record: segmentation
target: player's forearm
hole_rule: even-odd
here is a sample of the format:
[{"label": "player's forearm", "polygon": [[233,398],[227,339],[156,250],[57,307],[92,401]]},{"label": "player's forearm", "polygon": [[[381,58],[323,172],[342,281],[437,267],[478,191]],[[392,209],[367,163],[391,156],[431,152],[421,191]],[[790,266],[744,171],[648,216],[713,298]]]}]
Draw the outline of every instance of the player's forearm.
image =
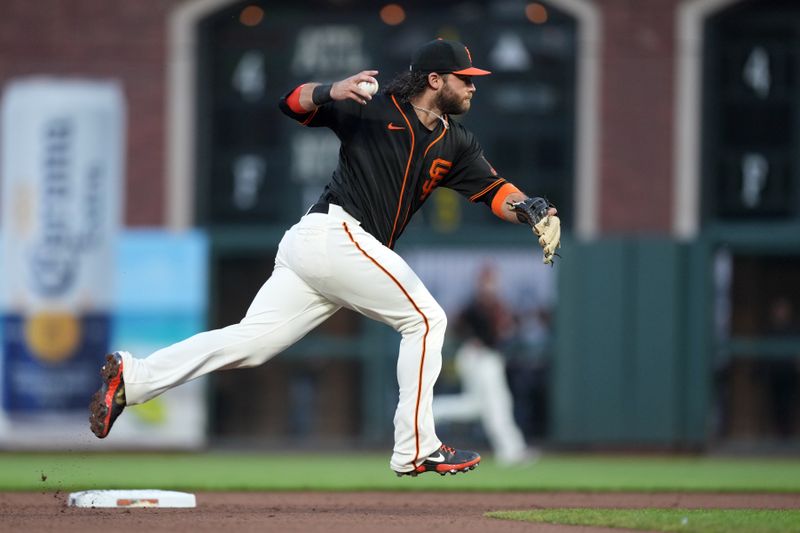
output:
[{"label": "player's forearm", "polygon": [[520,191],[514,191],[506,195],[502,202],[502,209],[499,214],[500,218],[506,221],[517,224],[520,223],[515,212],[511,210],[508,204],[520,202],[525,200],[529,197]]},{"label": "player's forearm", "polygon": [[[517,215],[511,208],[510,204],[521,202],[529,198],[526,194],[520,191],[509,183],[507,191],[502,188],[498,192],[498,196],[492,201],[492,210],[497,216],[506,221],[517,224],[522,222]],[[557,215],[557,211],[553,206],[548,210],[548,215]]]},{"label": "player's forearm", "polygon": [[[379,71],[369,70],[330,84],[322,84],[314,82],[306,83],[298,87],[285,97],[285,106],[292,112],[298,115],[303,115],[313,112],[320,106],[332,101],[351,99],[361,104],[366,104],[378,88],[378,83],[374,77]],[[374,89],[370,92],[358,84],[363,82],[374,85]]]},{"label": "player's forearm", "polygon": [[299,86],[286,97],[285,102],[288,107],[292,112],[302,115],[315,111],[319,106],[332,100],[332,84],[325,85],[314,82],[310,82]]},{"label": "player's forearm", "polygon": [[298,103],[306,112],[311,112],[317,109],[318,105],[313,102],[313,95],[314,89],[320,85],[319,83],[311,82],[303,85],[300,89],[298,97]]}]

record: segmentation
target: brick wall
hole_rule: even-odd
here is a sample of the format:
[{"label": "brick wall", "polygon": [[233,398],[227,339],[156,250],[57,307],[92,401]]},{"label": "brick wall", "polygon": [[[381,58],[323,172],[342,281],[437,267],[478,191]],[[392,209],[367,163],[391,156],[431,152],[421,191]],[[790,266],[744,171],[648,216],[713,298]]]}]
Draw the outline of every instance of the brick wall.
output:
[{"label": "brick wall", "polygon": [[161,225],[165,219],[165,89],[166,27],[168,13],[177,0],[118,1],[107,0],[2,0],[0,23],[0,87],[14,77],[34,75],[76,76],[119,80],[122,85],[128,105],[127,174],[127,190],[126,221],[128,225]]},{"label": "brick wall", "polygon": [[600,233],[668,233],[671,228],[673,155],[674,40],[677,0],[596,0],[602,12],[604,48],[601,55],[600,182],[601,191]]},{"label": "brick wall", "polygon": [[[115,1],[109,0],[3,0],[0,21],[0,86],[15,76],[41,74],[111,78],[121,81],[128,101],[128,143],[126,223],[130,225],[159,225],[165,222],[166,138],[165,124],[167,15],[180,0]],[[670,232],[671,220],[673,151],[672,134],[673,123],[674,29],[675,8],[679,0],[595,0],[602,13],[604,48],[600,51],[601,67],[600,185],[601,189],[600,233]]]}]

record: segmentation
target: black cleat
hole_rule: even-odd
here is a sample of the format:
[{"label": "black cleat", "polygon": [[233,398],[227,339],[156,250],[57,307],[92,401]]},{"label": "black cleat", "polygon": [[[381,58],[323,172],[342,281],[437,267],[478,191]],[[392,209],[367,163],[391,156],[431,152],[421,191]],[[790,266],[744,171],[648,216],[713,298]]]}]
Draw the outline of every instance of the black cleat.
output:
[{"label": "black cleat", "polygon": [[106,362],[101,369],[100,373],[103,383],[100,389],[93,395],[90,407],[90,427],[93,433],[99,438],[106,438],[114,422],[124,409],[126,405],[122,357],[118,351],[106,356]]},{"label": "black cleat", "polygon": [[464,450],[459,450],[443,445],[437,451],[432,454],[420,465],[413,470],[406,472],[396,472],[398,477],[407,476],[416,477],[418,474],[426,472],[436,472],[443,476],[449,473],[454,475],[460,472],[467,472],[477,467],[481,459],[480,455],[476,452]]}]

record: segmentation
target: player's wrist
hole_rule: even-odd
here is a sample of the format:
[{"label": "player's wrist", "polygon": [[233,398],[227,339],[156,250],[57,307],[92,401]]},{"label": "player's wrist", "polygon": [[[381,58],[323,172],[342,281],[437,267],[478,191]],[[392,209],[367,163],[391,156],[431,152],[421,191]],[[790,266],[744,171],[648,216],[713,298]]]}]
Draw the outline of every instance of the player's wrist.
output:
[{"label": "player's wrist", "polygon": [[315,105],[320,106],[333,101],[333,99],[331,95],[333,84],[320,84],[315,86],[312,93],[312,101]]}]

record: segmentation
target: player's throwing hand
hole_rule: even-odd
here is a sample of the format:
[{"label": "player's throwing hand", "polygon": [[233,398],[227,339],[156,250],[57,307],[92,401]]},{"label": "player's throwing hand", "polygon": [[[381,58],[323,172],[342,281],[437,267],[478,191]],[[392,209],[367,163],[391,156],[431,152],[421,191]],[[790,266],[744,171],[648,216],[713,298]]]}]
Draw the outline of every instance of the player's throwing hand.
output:
[{"label": "player's throwing hand", "polygon": [[378,74],[378,70],[365,70],[355,75],[340,81],[333,83],[330,90],[330,97],[336,101],[340,100],[351,99],[361,104],[365,104],[372,99],[372,94],[362,87],[359,87],[359,83],[366,82],[377,87],[378,83],[374,76]]}]

